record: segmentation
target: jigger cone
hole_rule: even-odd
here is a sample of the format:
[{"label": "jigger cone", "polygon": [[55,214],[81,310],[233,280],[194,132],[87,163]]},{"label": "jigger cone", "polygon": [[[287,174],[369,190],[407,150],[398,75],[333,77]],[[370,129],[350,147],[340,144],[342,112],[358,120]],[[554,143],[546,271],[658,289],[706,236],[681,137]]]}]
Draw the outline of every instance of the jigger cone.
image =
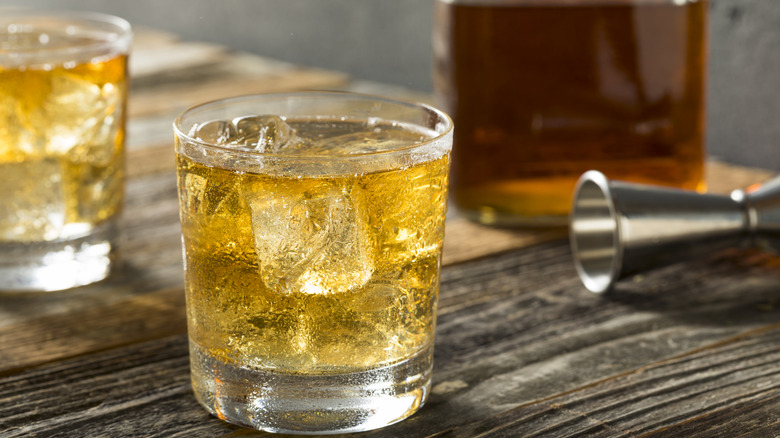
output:
[{"label": "jigger cone", "polygon": [[586,289],[596,293],[602,293],[611,289],[618,280],[646,270],[706,255],[718,250],[743,245],[758,245],[766,250],[780,251],[780,178],[771,181],[752,194],[737,190],[729,196],[716,195],[608,180],[601,172],[589,171],[581,176],[575,188],[570,220],[570,241],[577,271]]}]

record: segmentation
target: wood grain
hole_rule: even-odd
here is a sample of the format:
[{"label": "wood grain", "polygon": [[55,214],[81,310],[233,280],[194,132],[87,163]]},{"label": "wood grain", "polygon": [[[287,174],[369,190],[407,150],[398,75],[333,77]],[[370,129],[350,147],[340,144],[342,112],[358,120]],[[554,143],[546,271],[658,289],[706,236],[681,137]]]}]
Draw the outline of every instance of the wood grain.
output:
[{"label": "wood grain", "polygon": [[[669,427],[722,414],[729,409],[744,409],[777,398],[780,351],[780,309],[777,304],[778,276],[774,270],[759,263],[755,265],[751,284],[744,285],[744,271],[731,261],[744,255],[730,252],[699,263],[678,265],[644,283],[674,277],[651,292],[632,282],[605,299],[577,288],[566,244],[558,241],[445,267],[443,274],[433,393],[425,409],[403,423],[359,436],[571,436],[596,433],[606,436],[665,432]],[[217,436],[242,431],[207,415],[194,402],[189,391],[186,336],[165,334],[166,321],[173,313],[159,307],[159,297],[128,300],[113,313],[96,311],[95,318],[124,318],[118,326],[138,334],[138,328],[127,327],[128,315],[146,315],[143,320],[159,329],[158,338],[78,355],[0,376],[0,417],[7,430],[1,436],[22,436],[29,433],[86,435],[111,433],[114,419],[122,418],[127,436],[143,436],[150,426],[162,437],[206,431]],[[174,422],[159,419],[174,406],[180,406]],[[766,422],[745,430],[768,430]],[[42,324],[55,328],[54,319]],[[89,315],[72,315],[84,321]]]},{"label": "wood grain", "polygon": [[[779,419],[774,415],[766,415],[780,407],[780,372],[775,365],[780,356],[780,323],[735,336],[727,341],[607,379],[568,393],[518,407],[485,421],[480,421],[461,428],[456,428],[441,436],[456,437],[503,436],[507,437],[568,436],[677,436],[706,435],[698,428],[704,425],[712,432],[718,429],[732,430],[727,436],[761,436],[777,429]],[[751,416],[770,420],[758,422],[740,422],[739,427],[734,427],[733,414],[737,411],[749,411]]]}]

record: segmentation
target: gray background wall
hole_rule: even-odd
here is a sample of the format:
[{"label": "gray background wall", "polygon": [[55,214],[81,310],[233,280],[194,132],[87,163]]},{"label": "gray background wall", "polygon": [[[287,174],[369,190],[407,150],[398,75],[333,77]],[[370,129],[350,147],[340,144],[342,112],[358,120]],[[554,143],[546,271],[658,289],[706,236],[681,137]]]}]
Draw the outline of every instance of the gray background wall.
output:
[{"label": "gray background wall", "polygon": [[[0,6],[21,6],[92,10],[123,16],[134,24],[172,31],[186,39],[221,43],[230,47],[301,64],[345,71],[357,78],[397,84],[421,91],[432,91],[430,30],[432,21],[432,0],[0,0]],[[710,57],[708,89],[708,147],[710,155],[734,163],[780,170],[780,0],[711,0],[710,31]]]}]

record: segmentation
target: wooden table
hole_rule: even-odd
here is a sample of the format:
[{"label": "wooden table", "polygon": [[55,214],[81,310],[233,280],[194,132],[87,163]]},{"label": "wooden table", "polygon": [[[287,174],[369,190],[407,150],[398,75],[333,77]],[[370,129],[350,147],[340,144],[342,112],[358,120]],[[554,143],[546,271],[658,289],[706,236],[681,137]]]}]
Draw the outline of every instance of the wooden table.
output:
[{"label": "wooden table", "polygon": [[[705,436],[780,436],[780,259],[752,250],[732,250],[648,273],[623,282],[614,295],[598,296],[584,290],[575,274],[567,241],[561,233],[497,230],[471,224],[453,214],[448,220],[440,298],[433,389],[425,408],[404,422],[362,435],[366,437]],[[124,267],[106,282],[59,293],[0,296],[0,437],[35,436],[144,436],[179,437],[264,435],[211,418],[195,401],[190,385],[171,123],[175,115],[192,104],[237,94],[304,89],[353,89],[409,98],[409,93],[398,88],[351,81],[346,75],[297,66],[228,51],[221,47],[181,42],[166,34],[141,30],[136,41],[132,70],[134,79],[130,106],[127,201],[124,219]],[[772,173],[711,162],[708,169],[711,190],[721,193],[771,178]]]}]

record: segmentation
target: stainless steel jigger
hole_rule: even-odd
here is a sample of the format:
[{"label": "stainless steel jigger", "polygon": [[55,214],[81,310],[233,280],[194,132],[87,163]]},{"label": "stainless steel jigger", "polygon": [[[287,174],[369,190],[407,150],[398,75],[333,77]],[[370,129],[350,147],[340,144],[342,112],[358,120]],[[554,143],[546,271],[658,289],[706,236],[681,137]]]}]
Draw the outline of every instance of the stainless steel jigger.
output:
[{"label": "stainless steel jigger", "polygon": [[577,271],[586,288],[597,294],[612,289],[617,281],[640,272],[705,255],[721,249],[740,246],[753,246],[780,253],[780,178],[773,179],[751,193],[736,189],[730,196],[715,195],[609,180],[599,171],[588,171],[581,176],[576,186],[570,218],[570,241]]}]

